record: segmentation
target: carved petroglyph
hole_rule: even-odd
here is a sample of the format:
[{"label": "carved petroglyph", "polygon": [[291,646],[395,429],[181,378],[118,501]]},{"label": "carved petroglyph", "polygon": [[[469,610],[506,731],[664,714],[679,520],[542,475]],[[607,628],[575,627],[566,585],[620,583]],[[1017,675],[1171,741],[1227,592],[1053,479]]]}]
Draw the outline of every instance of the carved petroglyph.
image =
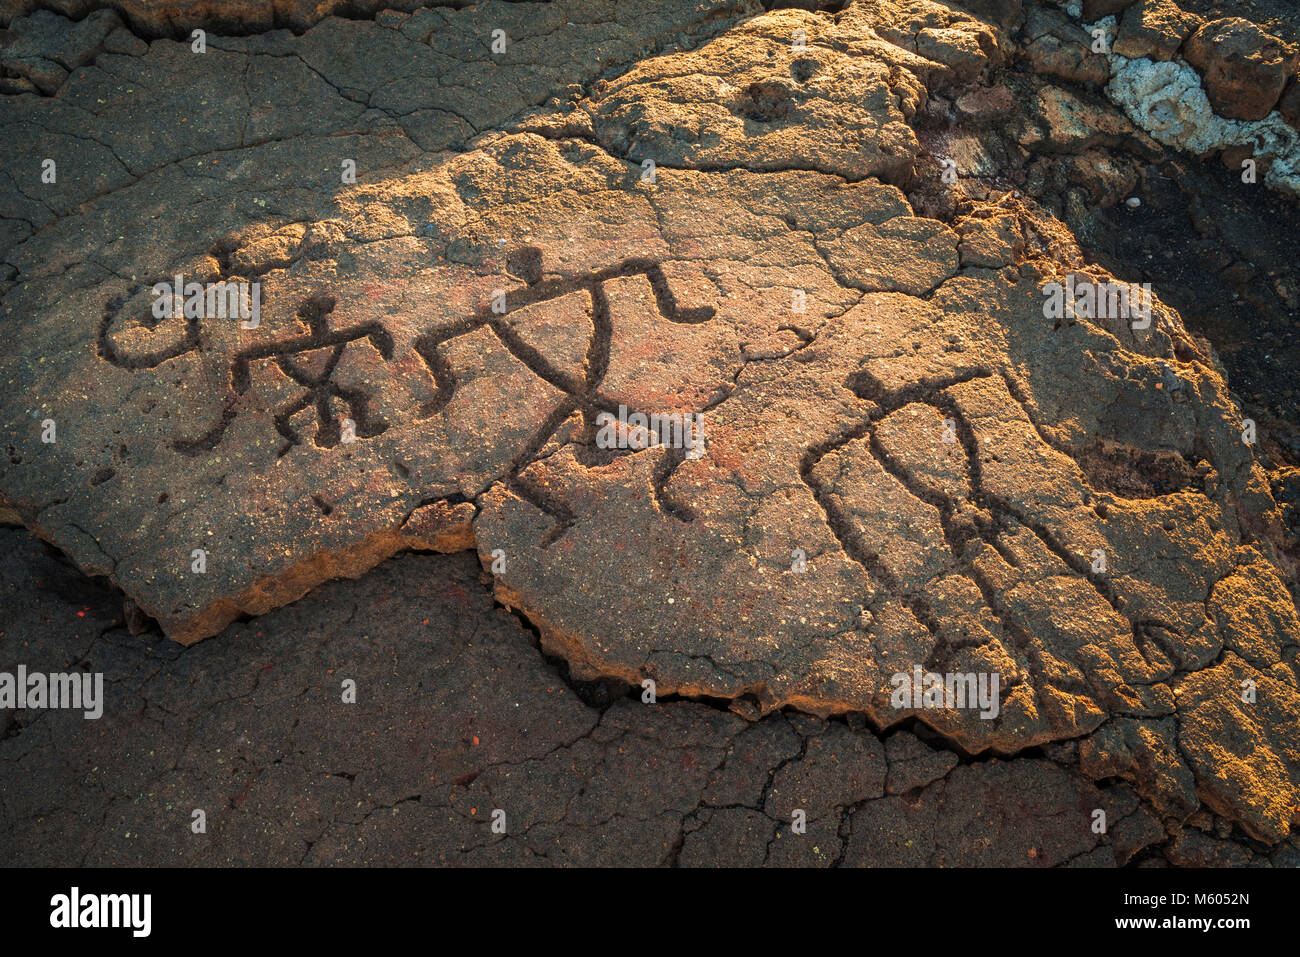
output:
[{"label": "carved petroglyph", "polygon": [[[568,397],[549,414],[510,469],[512,477],[535,454],[569,415],[579,411],[592,429],[598,412],[616,413],[620,402],[601,390],[609,363],[613,317],[604,284],[612,278],[641,277],[649,283],[659,315],[670,323],[691,325],[709,321],[715,314],[713,306],[680,307],[659,262],[638,257],[583,276],[544,276],[541,251],[532,246],[511,253],[510,264],[528,284],[484,304],[474,315],[421,336],[413,344],[435,385],[435,394],[416,411],[415,420],[424,420],[445,408],[455,394],[458,377],[442,351],[447,343],[486,327],[520,363]],[[272,363],[301,388],[299,394],[272,409],[276,429],[286,441],[279,454],[303,442],[302,430],[292,421],[303,410],[312,410],[316,418],[313,443],[321,449],[335,448],[340,442],[342,420],[353,422],[352,438],[368,438],[384,433],[389,424],[371,414],[366,392],[334,382],[333,373],[349,346],[368,344],[386,361],[393,359],[394,339],[379,321],[333,329],[327,320],[338,299],[323,291],[304,299],[295,314],[308,331],[243,346],[234,355],[229,369],[233,396],[245,396],[252,386],[252,370],[256,363]],[[178,315],[159,319],[140,313],[131,323],[123,320],[124,304],[121,300],[107,304],[97,344],[99,355],[112,364],[131,370],[151,369],[203,347],[202,317]],[[575,294],[588,296],[591,329],[581,369],[562,367],[531,343],[515,315]],[[227,403],[214,424],[197,439],[173,439],[174,449],[193,456],[217,447],[236,414],[234,400]],[[130,346],[122,341],[125,326],[135,335]],[[132,297],[137,313],[142,295]]]}]

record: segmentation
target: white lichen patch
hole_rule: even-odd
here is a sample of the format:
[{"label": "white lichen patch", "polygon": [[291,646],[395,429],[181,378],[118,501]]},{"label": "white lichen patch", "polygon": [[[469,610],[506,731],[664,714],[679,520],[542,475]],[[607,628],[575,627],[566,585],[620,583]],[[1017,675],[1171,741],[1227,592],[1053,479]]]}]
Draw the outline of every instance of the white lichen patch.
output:
[{"label": "white lichen patch", "polygon": [[[1256,160],[1267,158],[1270,164],[1263,178],[1267,186],[1300,198],[1300,132],[1288,124],[1276,110],[1260,121],[1244,121],[1225,118],[1214,113],[1197,70],[1181,59],[1157,62],[1147,58],[1131,59],[1108,52],[1111,80],[1103,90],[1111,102],[1123,109],[1129,119],[1164,145],[1203,156],[1231,147],[1248,147]],[[1108,50],[1116,34],[1115,17],[1108,17],[1083,28],[1091,34],[1099,28],[1106,33]]]},{"label": "white lichen patch", "polygon": [[1249,147],[1255,158],[1268,157],[1272,162],[1263,179],[1268,186],[1300,197],[1300,136],[1276,110],[1260,121],[1243,121],[1224,118],[1214,113],[1195,69],[1181,61],[1157,62],[1146,59],[1129,60],[1119,56],[1111,56],[1111,79],[1105,90],[1111,101],[1122,108],[1131,120],[1163,144],[1202,155],[1237,146]]}]

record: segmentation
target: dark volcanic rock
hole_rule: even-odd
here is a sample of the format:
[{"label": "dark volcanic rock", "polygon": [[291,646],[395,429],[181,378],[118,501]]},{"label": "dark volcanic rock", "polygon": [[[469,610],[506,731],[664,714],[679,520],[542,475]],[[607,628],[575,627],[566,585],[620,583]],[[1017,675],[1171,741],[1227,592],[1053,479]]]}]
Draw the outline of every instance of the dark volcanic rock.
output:
[{"label": "dark volcanic rock", "polygon": [[1105,84],[1109,78],[1109,68],[1106,56],[1092,51],[1092,38],[1082,28],[1058,10],[1036,6],[1027,11],[1024,32],[1024,43],[1020,51],[1037,75],[1057,77],[1068,81],[1099,86]]},{"label": "dark volcanic rock", "polygon": [[[1103,148],[1154,158],[1155,146],[1101,98],[1007,70],[1010,25],[926,0],[852,4],[834,18],[786,8],[741,21],[749,5],[673,3],[638,11],[592,3],[426,10],[239,38],[211,36],[206,54],[171,40],[130,44],[101,16],[94,29],[32,17],[50,36],[14,55],[17,93],[0,101],[6,135],[0,205],[4,328],[0,507],[127,595],[132,630],[153,619],[179,643],[225,634],[184,654],[107,631],[115,682],[185,725],[149,769],[163,809],[195,801],[190,742],[238,739],[239,702],[266,704],[272,731],[199,800],[239,809],[270,780],[256,827],[313,773],[339,779],[267,858],[307,852],[314,860],[391,860],[412,825],[430,835],[414,859],[601,861],[628,845],[657,861],[764,860],[788,863],[878,862],[1121,863],[1211,812],[1256,841],[1284,847],[1299,805],[1294,554],[1269,477],[1214,355],[1157,295],[1119,313],[1118,277],[1087,263],[1064,226],[1004,183],[1039,156],[1067,181],[1072,212],[1089,192],[1113,203],[1136,181],[1132,158],[1107,161]],[[411,642],[415,620],[454,621],[456,603],[418,616],[419,579],[449,574],[467,592],[465,559],[403,559],[355,584],[330,586],[349,607],[346,619],[297,600],[332,578],[359,578],[400,550],[476,550],[498,600],[536,626],[541,647],[606,710],[577,701],[530,647],[510,651],[504,614],[487,640]],[[372,720],[411,714],[394,756],[298,760],[338,692],[330,686],[300,730],[286,701],[317,686],[265,684],[267,670],[318,675],[330,658],[383,686]],[[913,669],[999,679],[993,708],[935,708],[891,692]],[[256,323],[208,309],[160,313],[156,283],[257,284]],[[458,733],[430,729],[415,674],[449,695]],[[1049,300],[1064,285],[1112,292],[1116,309],[1052,310]],[[425,743],[442,760],[485,719],[496,751],[424,767]],[[519,717],[548,730],[535,752],[504,727],[523,688],[543,685]],[[728,703],[645,707],[618,693],[651,680],[659,693]],[[494,841],[480,822],[501,801],[526,840]],[[1112,846],[1087,826],[1097,808],[1130,823]],[[894,826],[942,834],[901,846],[872,838]],[[771,772],[758,787],[724,760],[734,751]],[[143,675],[160,657],[179,669],[176,685]],[[24,815],[48,800],[20,773]],[[276,629],[279,660],[247,637]],[[1069,759],[1001,760],[1040,746]],[[1036,823],[1006,842],[997,835],[1024,814]],[[936,129],[949,104],[968,129]],[[338,657],[359,632],[367,658]],[[57,181],[41,181],[42,158],[58,161]],[[1213,853],[1187,837],[1185,860]],[[787,830],[802,810],[808,842]],[[490,51],[498,23],[511,42]]]},{"label": "dark volcanic rock", "polygon": [[1114,53],[1129,58],[1145,57],[1157,60],[1171,60],[1184,41],[1199,25],[1199,18],[1185,13],[1171,0],[1140,0],[1125,11],[1120,23],[1119,35],[1114,44]]},{"label": "dark volcanic rock", "polygon": [[1202,73],[1208,97],[1216,112],[1226,117],[1247,120],[1261,120],[1273,109],[1300,61],[1297,50],[1243,18],[1228,18],[1209,22],[1201,27],[1187,42],[1184,52],[1186,59]]},{"label": "dark volcanic rock", "polygon": [[[107,8],[119,12],[136,33],[149,38],[187,36],[192,29],[199,28],[238,35],[263,32],[276,28],[288,28],[300,33],[337,12],[354,16],[373,16],[381,11],[389,10],[409,13],[430,5],[421,0],[0,0],[0,25],[33,11],[49,10],[79,21],[91,12]],[[454,10],[472,5],[470,0],[440,0],[437,6]]]},{"label": "dark volcanic rock", "polygon": [[[938,787],[957,759],[901,731],[883,745],[869,733],[814,719],[775,715],[754,724],[700,703],[620,700],[600,711],[583,703],[534,649],[529,635],[492,601],[469,557],[408,556],[387,563],[362,582],[333,583],[302,602],[231,630],[222,640],[185,649],[159,638],[137,639],[114,627],[113,606],[80,584],[77,604],[60,597],[72,572],[20,531],[0,528],[0,593],[10,611],[0,635],[0,671],[77,669],[105,674],[104,717],[89,721],[75,711],[9,712],[0,739],[0,855],[12,865],[557,864],[666,864],[709,866],[773,863],[829,864],[842,856],[841,830],[855,850],[849,863],[905,864],[893,843],[928,841],[929,821],[906,826],[885,842],[863,846],[872,817],[904,802],[881,796],[887,765],[890,779]],[[987,779],[983,766],[957,769],[984,783],[979,797],[994,814],[1014,814],[1048,845],[1109,852],[1107,838],[1091,833],[1087,805],[1112,806],[1123,789],[1105,792],[1036,758],[1006,764],[1014,778],[1046,774],[1055,786],[1028,815],[1016,809],[1023,780]],[[1014,862],[1005,850],[975,844],[962,859],[986,864]],[[792,832],[792,810],[807,813],[807,833]],[[207,833],[190,831],[195,809],[205,810]],[[491,831],[492,811],[505,811],[505,834]],[[356,704],[342,702],[346,680],[356,683]]]}]

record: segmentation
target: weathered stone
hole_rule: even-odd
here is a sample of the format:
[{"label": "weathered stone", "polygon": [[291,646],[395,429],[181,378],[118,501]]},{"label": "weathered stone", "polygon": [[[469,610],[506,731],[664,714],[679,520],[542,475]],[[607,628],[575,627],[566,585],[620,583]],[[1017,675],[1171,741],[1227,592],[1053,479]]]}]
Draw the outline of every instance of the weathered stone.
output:
[{"label": "weathered stone", "polygon": [[[857,180],[871,175],[894,183],[908,180],[918,145],[907,122],[923,102],[924,80],[937,65],[845,23],[835,25],[804,11],[782,10],[747,22],[699,49],[643,62],[609,84],[598,84],[592,98],[580,105],[591,114],[594,131],[605,148],[638,164],[651,161],[660,166],[711,169],[744,168],[756,171],[813,169]],[[802,48],[794,47],[800,32],[806,41]]]},{"label": "weathered stone", "polygon": [[1287,123],[1295,127],[1300,127],[1300,79],[1293,78],[1280,98],[1277,108]]},{"label": "weathered stone", "polygon": [[[1106,795],[1047,762],[992,762],[956,767],[947,777],[926,787],[917,799],[896,796],[866,803],[850,816],[850,833],[843,861],[848,866],[1038,867],[1058,866],[1097,849],[1102,843],[1091,827],[1093,810],[1107,808]],[[1052,828],[1044,828],[1039,814],[1049,806],[1058,817]]]},{"label": "weathered stone", "polygon": [[439,500],[428,505],[416,508],[402,526],[402,531],[411,538],[410,548],[443,552],[452,552],[472,549],[474,545],[472,522],[476,511],[472,503],[464,502],[452,505],[445,500]]},{"label": "weathered stone", "polygon": [[1224,118],[1215,112],[1195,68],[1179,61],[1157,62],[1144,59],[1130,60],[1115,56],[1113,60],[1114,74],[1106,89],[1107,94],[1139,126],[1161,143],[1201,155],[1238,146],[1245,146],[1266,172],[1263,182],[1293,196],[1300,196],[1300,134],[1279,115],[1271,113],[1263,120],[1250,122]]},{"label": "weathered stone", "polygon": [[[602,710],[582,702],[531,645],[531,636],[493,604],[469,556],[405,556],[385,564],[362,582],[333,582],[298,604],[231,629],[221,640],[184,649],[161,638],[130,638],[117,627],[114,599],[18,530],[0,529],[0,594],[9,613],[0,629],[0,670],[84,668],[105,674],[104,715],[97,722],[68,711],[5,711],[0,731],[0,852],[10,864],[121,866],[127,865],[676,864],[683,866],[829,865],[842,855],[841,828],[858,800],[878,804],[882,777],[934,786],[957,759],[900,732],[883,746],[867,732],[773,715],[754,723],[696,703],[617,701]],[[1020,806],[1016,823],[1052,847],[1076,840],[1077,814],[1063,814],[1050,795],[1033,809]],[[979,794],[989,806],[1013,807],[1025,782],[1062,776],[1040,759],[1016,759]],[[177,806],[207,808],[209,830],[203,842],[173,840]],[[801,802],[818,809],[802,835],[791,832],[792,817],[773,818],[764,806]],[[899,844],[928,842],[933,821],[890,834]],[[342,680],[357,682],[357,704],[339,704]],[[494,808],[506,812],[504,836],[490,831]],[[854,864],[867,849],[856,839]]]},{"label": "weathered stone", "polygon": [[1133,195],[1139,179],[1137,164],[1125,157],[1110,154],[1103,150],[1089,150],[1067,160],[1067,176],[1070,182],[1079,184],[1087,190],[1094,203],[1099,206],[1112,206]]},{"label": "weathered stone", "polygon": [[1184,818],[1198,806],[1195,777],[1184,762],[1175,742],[1176,728],[1171,720],[1139,720],[1124,718],[1109,723],[1081,742],[1079,760],[1081,770],[1095,779],[1118,776],[1134,782],[1138,791],[1161,813],[1169,817]]},{"label": "weathered stone", "polygon": [[1178,866],[1203,868],[1214,867],[1238,867],[1247,866],[1252,858],[1249,852],[1239,845],[1221,840],[1193,829],[1183,829],[1169,842],[1168,855],[1170,862]]},{"label": "weathered stone", "polygon": [[1199,795],[1210,809],[1238,823],[1251,836],[1272,844],[1283,838],[1300,819],[1300,696],[1293,683],[1283,682],[1255,669],[1230,652],[1225,653],[1221,664],[1188,676],[1178,687],[1180,722],[1178,742],[1197,777]]},{"label": "weathered stone", "polygon": [[883,796],[886,772],[885,749],[876,738],[852,731],[840,723],[829,723],[823,731],[807,736],[798,761],[784,765],[773,775],[764,807],[769,816],[778,821],[790,820],[794,810],[803,810],[808,821],[818,821],[844,807]]},{"label": "weathered stone", "polygon": [[925,71],[929,88],[937,90],[970,82],[984,72],[1001,64],[1002,56],[997,28],[963,11],[933,0],[884,0],[884,2],[851,4],[839,18],[839,29],[850,34],[870,31],[897,47],[911,52],[938,66]]},{"label": "weathered stone", "polygon": [[1111,110],[1100,107],[1058,86],[1042,86],[1033,101],[1024,104],[1023,131],[1017,139],[1022,146],[1039,151],[1057,153],[1078,153],[1100,146],[1114,146],[1136,138],[1137,131],[1127,119]]},{"label": "weathered stone", "polygon": [[846,231],[834,240],[818,239],[818,246],[823,249],[829,263],[843,284],[868,292],[902,292],[912,296],[925,295],[954,275],[958,269],[957,236],[942,222],[907,216],[889,220],[877,226],[869,223]]},{"label": "weathered stone", "polygon": [[[704,863],[733,847],[736,861],[1116,864],[1159,840],[1145,814],[1189,821],[1202,803],[1258,841],[1281,845],[1293,825],[1297,622],[1289,592],[1294,560],[1262,456],[1241,440],[1241,415],[1213,355],[1157,297],[1146,316],[1052,310],[1052,288],[1120,282],[1084,259],[1064,225],[1004,188],[969,192],[933,171],[943,157],[988,180],[1032,153],[1053,157],[1074,206],[1116,199],[1133,181],[1131,159],[1102,164],[1102,148],[1153,156],[1153,144],[1108,103],[1005,71],[1007,29],[929,0],[852,5],[838,17],[781,9],[738,23],[741,5],[669,5],[648,19],[610,22],[595,4],[553,5],[523,26],[500,62],[484,50],[482,9],[323,21],[304,35],[212,36],[200,70],[184,45],[161,39],[142,49],[111,32],[45,96],[7,96],[0,208],[5,351],[0,507],[128,595],[134,629],[149,615],[180,642],[248,634],[243,616],[277,614],[312,632],[288,605],[331,578],[361,576],[398,551],[476,549],[498,601],[528,619],[574,680],[604,684],[607,710],[556,716],[577,734],[455,773],[458,797],[425,804],[409,773],[384,766],[362,828],[375,859],[396,853],[411,814],[431,836],[423,859],[443,861],[487,796],[509,800],[528,839],[470,846],[475,860],[613,862],[620,842],[663,862]],[[155,283],[260,283],[258,319],[158,313]],[[933,707],[892,693],[914,670],[999,679],[990,706]],[[1041,788],[1025,838],[990,851],[1012,791]],[[1003,121],[971,100],[970,83],[1023,92],[1024,117]],[[930,94],[948,88],[961,135],[913,129]],[[651,678],[660,694],[727,702],[727,709],[677,702],[656,711],[617,696]],[[1109,800],[1131,827],[1120,841],[1099,841],[1087,818]],[[867,846],[872,833],[901,821],[938,843]],[[352,860],[340,834],[319,830],[314,860]],[[658,794],[630,768],[682,760]],[[1241,679],[1257,682],[1261,704],[1239,707],[1224,693]],[[1041,746],[1064,763],[983,760]],[[32,156],[61,156],[58,184],[41,184]],[[808,812],[807,842],[787,831],[794,810]],[[917,757],[910,735],[949,745]],[[350,158],[359,182],[338,180]]]},{"label": "weathered stone", "polygon": [[885,792],[891,795],[904,794],[916,788],[922,788],[943,777],[959,762],[957,756],[951,752],[934,750],[912,734],[905,732],[900,732],[886,739],[885,745],[889,769]]},{"label": "weathered stone", "polygon": [[997,207],[987,206],[976,210],[959,220],[955,227],[961,238],[959,249],[962,265],[990,268],[999,268],[1013,265],[1024,256],[1026,245],[1019,218],[1013,209],[1002,210]]},{"label": "weathered stone", "polygon": [[1003,84],[988,88],[981,88],[964,94],[956,100],[957,110],[966,117],[977,122],[987,122],[1009,116],[1016,108],[1014,98],[1009,88]]},{"label": "weathered stone", "polygon": [[1120,13],[1135,0],[1082,0],[1082,6],[1081,15],[1083,20],[1088,23],[1093,23],[1107,16]]},{"label": "weathered stone", "polygon": [[962,6],[968,9],[973,13],[1002,27],[1010,27],[1019,17],[1023,8],[1023,0],[964,0]]},{"label": "weathered stone", "polygon": [[1092,51],[1093,38],[1078,25],[1058,11],[1041,7],[1034,7],[1026,14],[1025,43],[1021,52],[1038,76],[1053,76],[1073,82],[1096,85],[1105,84],[1110,73],[1106,56]]},{"label": "weathered stone", "polygon": [[106,38],[120,27],[121,22],[113,11],[96,10],[80,22],[69,25],[65,19],[41,9],[31,16],[15,22],[0,45],[0,70],[9,75],[11,83],[14,77],[29,79],[42,94],[51,95],[65,82],[69,71],[87,65],[106,45]]},{"label": "weathered stone", "polygon": [[[228,35],[257,34],[285,27],[300,33],[337,14],[356,19],[373,19],[388,26],[401,25],[411,13],[417,15],[428,5],[422,0],[0,0],[0,26],[34,11],[51,10],[76,21],[101,8],[117,11],[138,35],[147,38],[171,37],[186,40],[193,29],[200,28]],[[509,1],[478,4],[495,24],[514,22]],[[449,12],[471,5],[463,0],[439,4]],[[615,4],[601,4],[616,17],[621,13]],[[533,14],[537,15],[542,3],[531,4]],[[648,5],[637,10],[642,14],[652,12]]]},{"label": "weathered stone", "polygon": [[1187,42],[1184,52],[1185,59],[1202,73],[1208,97],[1216,112],[1228,118],[1247,120],[1261,120],[1273,109],[1300,61],[1300,52],[1243,18],[1235,17],[1206,22]]},{"label": "weathered stone", "polygon": [[1115,54],[1130,58],[1146,58],[1165,61],[1173,59],[1186,38],[1200,25],[1200,19],[1194,15],[1183,12],[1173,0],[1140,0],[1125,11],[1121,20],[1118,37],[1112,47]]}]

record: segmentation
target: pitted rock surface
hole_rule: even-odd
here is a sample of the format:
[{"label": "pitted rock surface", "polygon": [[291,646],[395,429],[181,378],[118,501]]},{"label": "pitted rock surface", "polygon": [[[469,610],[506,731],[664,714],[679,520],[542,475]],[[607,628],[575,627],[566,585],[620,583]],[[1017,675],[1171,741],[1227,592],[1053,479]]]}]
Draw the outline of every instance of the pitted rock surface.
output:
[{"label": "pitted rock surface", "polygon": [[[990,196],[941,221],[908,202],[924,147],[911,124],[928,99],[1002,64],[1003,24],[918,0],[890,5],[854,4],[836,18],[783,9],[725,28],[741,7],[681,5],[594,58],[602,20],[589,16],[541,70],[529,54],[550,44],[547,24],[498,63],[485,48],[493,22],[483,10],[461,11],[450,40],[438,10],[367,24],[328,19],[304,34],[212,39],[200,70],[185,45],[166,40],[96,58],[0,104],[7,130],[3,317],[12,345],[0,362],[8,450],[0,469],[1,500],[37,533],[116,586],[173,638],[188,644],[298,599],[329,578],[359,576],[401,549],[477,549],[501,602],[525,615],[578,679],[655,680],[659,693],[725,700],[750,719],[788,706],[821,717],[851,713],[884,730],[916,720],[965,753],[1010,756],[1031,746],[1076,747],[1080,769],[1095,780],[1119,778],[1160,814],[1180,821],[1207,808],[1267,845],[1280,843],[1300,817],[1296,660],[1300,639],[1277,507],[1216,360],[1158,300],[1146,329],[1121,319],[1046,319],[1047,283],[1124,281],[1086,263],[1064,228],[1029,200]],[[917,667],[1001,675],[1000,714],[892,707],[891,676]],[[1028,147],[1079,152],[1136,135],[1119,113],[1087,114],[1077,96],[1046,86]],[[190,316],[154,319],[152,286],[180,274],[188,281],[261,283],[260,324]],[[600,448],[597,416],[619,411],[701,417],[704,450]],[[882,797],[890,778],[878,743],[844,787],[842,806]],[[712,814],[680,854],[715,827],[738,832],[787,808],[754,806]],[[964,771],[925,792],[935,808],[981,786]],[[43,189],[38,158],[62,142],[58,189]],[[1051,851],[1058,863],[1090,853],[1083,835]],[[339,186],[340,163],[355,158],[360,184]],[[106,100],[122,123],[86,127]],[[1264,707],[1241,705],[1242,682],[1254,682]],[[151,113],[129,108],[148,89]]]}]

